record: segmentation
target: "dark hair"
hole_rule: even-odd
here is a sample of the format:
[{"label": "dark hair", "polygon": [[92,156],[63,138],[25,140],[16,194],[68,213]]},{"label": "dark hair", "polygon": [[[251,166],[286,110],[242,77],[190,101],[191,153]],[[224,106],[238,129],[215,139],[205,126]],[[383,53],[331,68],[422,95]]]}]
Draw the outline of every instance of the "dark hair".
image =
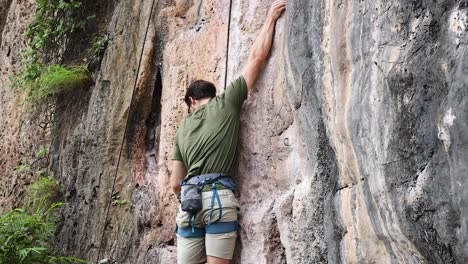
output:
[{"label": "dark hair", "polygon": [[188,88],[186,92],[184,100],[189,107],[190,107],[190,97],[191,97],[196,100],[198,100],[206,98],[212,98],[216,96],[216,88],[214,84],[210,82],[202,80],[197,80],[193,82],[192,82]]}]

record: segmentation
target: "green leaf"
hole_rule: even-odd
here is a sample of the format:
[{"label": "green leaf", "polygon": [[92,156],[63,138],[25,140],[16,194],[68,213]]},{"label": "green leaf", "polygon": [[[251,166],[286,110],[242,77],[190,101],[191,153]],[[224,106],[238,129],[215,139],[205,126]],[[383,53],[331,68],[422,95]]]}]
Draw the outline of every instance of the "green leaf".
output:
[{"label": "green leaf", "polygon": [[49,151],[47,147],[43,145],[41,145],[39,146],[39,150],[36,154],[36,158],[38,158],[38,159],[43,157],[47,155]]},{"label": "green leaf", "polygon": [[47,248],[41,247],[31,247],[33,248],[28,248],[20,249],[19,252],[20,261],[19,264],[23,263],[23,261],[25,261],[29,254],[29,253],[33,252],[40,255],[45,251],[47,250]]}]

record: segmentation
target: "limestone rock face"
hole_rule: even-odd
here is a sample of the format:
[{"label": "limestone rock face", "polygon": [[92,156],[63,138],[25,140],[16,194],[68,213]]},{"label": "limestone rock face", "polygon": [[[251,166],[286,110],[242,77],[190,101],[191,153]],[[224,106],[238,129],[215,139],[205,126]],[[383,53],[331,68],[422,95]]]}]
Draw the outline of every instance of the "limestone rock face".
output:
[{"label": "limestone rock face", "polygon": [[[285,15],[278,21],[271,55],[243,109],[241,149],[237,180],[241,194],[241,225],[234,263],[468,263],[468,174],[468,4],[464,1],[323,1],[289,0]],[[270,1],[233,0],[228,58],[226,58],[229,1],[199,0],[162,1],[158,0],[96,1],[103,5],[110,3],[106,11],[106,29],[112,40],[106,51],[94,84],[89,90],[60,95],[49,126],[41,131],[37,128],[46,114],[35,115],[18,105],[19,93],[7,88],[8,78],[18,69],[24,29],[33,9],[33,1],[0,0],[0,78],[1,82],[0,195],[1,212],[17,206],[23,189],[32,177],[12,171],[23,155],[32,155],[39,144],[51,144],[50,168],[63,187],[63,223],[59,228],[56,242],[63,253],[77,255],[94,262],[106,258],[122,263],[176,263],[176,242],[174,232],[177,201],[169,186],[170,162],[175,131],[188,112],[183,100],[186,87],[195,79],[205,79],[214,82],[222,93],[225,78],[229,81],[238,77],[246,61],[249,49],[268,11]]]}]

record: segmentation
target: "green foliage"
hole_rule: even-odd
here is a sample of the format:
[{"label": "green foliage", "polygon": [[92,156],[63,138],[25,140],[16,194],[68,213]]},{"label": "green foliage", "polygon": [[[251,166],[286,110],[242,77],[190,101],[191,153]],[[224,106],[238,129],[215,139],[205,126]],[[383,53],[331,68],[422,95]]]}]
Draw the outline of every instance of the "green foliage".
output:
[{"label": "green foliage", "polygon": [[52,205],[54,201],[58,200],[60,194],[60,190],[58,182],[54,178],[50,176],[44,176],[40,175],[38,179],[29,186],[26,191],[26,204],[30,210],[28,211],[40,211],[44,210],[48,208]]},{"label": "green foliage", "polygon": [[56,227],[57,220],[53,215],[54,210],[62,204],[60,203],[54,203],[46,210],[38,211],[33,214],[28,214],[24,209],[15,209],[0,217],[0,264],[9,264],[16,263],[33,264],[44,263],[51,264],[74,263],[87,263],[80,258],[60,256],[52,249],[52,241]]},{"label": "green foliage", "polygon": [[21,65],[22,63],[22,70],[12,85],[21,87],[27,94],[25,101],[36,100],[40,100],[56,94],[62,91],[66,91],[86,84],[90,77],[89,72],[83,67],[71,67],[69,68],[53,64],[53,58],[60,57],[60,51],[64,46],[69,35],[84,27],[88,21],[94,17],[89,17],[85,19],[81,19],[79,15],[79,9],[82,3],[78,0],[36,0],[37,7],[33,19],[27,26],[25,36],[27,40],[27,46],[23,51]]},{"label": "green foliage", "polygon": [[82,2],[78,0],[36,0],[37,7],[33,19],[27,26],[25,36],[28,41],[27,48],[24,54],[26,59],[30,59],[32,63],[42,62],[46,63],[50,62],[51,56],[56,54],[64,43],[68,35],[75,32],[79,29],[83,29],[86,24],[89,20],[94,18],[94,15],[81,20],[79,13]]},{"label": "green foliage", "polygon": [[89,55],[91,61],[93,61],[100,62],[104,55],[105,51],[107,47],[111,41],[110,36],[106,34],[101,36],[94,38],[90,48],[88,50],[88,57]]},{"label": "green foliage", "polygon": [[28,100],[40,100],[59,93],[81,88],[85,86],[89,82],[90,75],[86,68],[80,67],[69,68],[58,65],[53,65],[42,68],[43,70],[38,78],[34,81],[29,83]]},{"label": "green foliage", "polygon": [[23,52],[23,58],[22,63],[24,69],[20,77],[26,81],[33,81],[39,77],[44,64],[50,63],[52,58],[56,55],[65,42],[66,36],[85,26],[87,20],[80,20],[78,12],[82,2],[75,0],[36,0],[37,7],[33,19],[28,25],[26,29],[25,36],[28,42],[26,48]]},{"label": "green foliage", "polygon": [[86,68],[81,66],[71,67],[66,67],[59,65],[52,65],[48,66],[42,65],[35,80],[29,81],[19,80],[19,84],[26,93],[25,102],[32,101],[38,101],[44,99],[62,92],[65,92],[85,87],[89,82],[91,77],[89,72]]},{"label": "green foliage", "polygon": [[46,168],[47,164],[40,163],[41,159],[47,161],[49,151],[47,147],[41,144],[38,151],[36,152],[34,160],[30,160],[23,158],[20,165],[16,167],[19,172],[24,171],[34,173],[36,180],[26,188],[25,205],[30,209],[27,211],[34,211],[47,209],[56,201],[57,201],[60,195],[60,190],[58,182],[51,176]]},{"label": "green foliage", "polygon": [[25,158],[23,158],[20,163],[20,164],[15,167],[15,170],[19,172],[31,172],[32,170],[32,168],[29,160]]},{"label": "green foliage", "polygon": [[38,159],[40,159],[46,156],[47,154],[48,156],[49,151],[47,147],[43,145],[41,145],[39,146],[39,150],[36,154],[35,157]]},{"label": "green foliage", "polygon": [[33,173],[37,179],[26,188],[26,200],[25,205],[27,209],[15,209],[8,212],[0,217],[0,264],[11,264],[15,263],[34,264],[42,264],[87,263],[83,259],[58,255],[53,248],[53,239],[57,224],[59,220],[56,216],[56,210],[65,203],[60,202],[56,202],[60,195],[60,189],[58,183],[53,177],[49,176],[46,169],[48,156],[49,152],[47,147],[41,145],[39,149],[32,160],[23,158],[20,165],[18,165],[16,169],[21,172]]},{"label": "green foliage", "polygon": [[25,157],[22,158],[20,164],[15,167],[15,170],[19,172],[36,172],[36,174],[40,176],[41,175],[43,171],[37,163],[41,160],[45,158],[47,158],[48,152],[49,154],[48,149],[45,145],[40,145],[38,151],[35,155],[35,159],[34,160],[30,160]]},{"label": "green foliage", "polygon": [[118,192],[114,192],[111,196],[111,204],[114,206],[121,206],[126,204],[127,202],[128,201],[124,199],[120,199],[119,193]]},{"label": "green foliage", "polygon": [[50,205],[57,201],[60,195],[60,190],[58,182],[52,177],[46,168],[49,151],[47,147],[43,145],[40,145],[38,150],[35,155],[34,159],[30,160],[24,157],[22,159],[20,164],[15,169],[15,171],[33,174],[37,179],[27,187],[24,203],[27,207],[29,212],[33,212],[37,210],[46,209],[50,207]]}]

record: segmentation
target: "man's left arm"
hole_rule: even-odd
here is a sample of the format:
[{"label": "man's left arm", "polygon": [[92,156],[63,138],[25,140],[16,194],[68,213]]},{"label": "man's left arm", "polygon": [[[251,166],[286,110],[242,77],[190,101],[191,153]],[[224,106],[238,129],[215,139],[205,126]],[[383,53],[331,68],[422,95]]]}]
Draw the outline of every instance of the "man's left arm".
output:
[{"label": "man's left arm", "polygon": [[184,164],[181,160],[172,160],[172,171],[170,179],[170,183],[173,190],[176,195],[180,195],[179,194],[181,190],[181,184],[180,186],[181,181],[185,178],[187,171],[187,170]]}]

